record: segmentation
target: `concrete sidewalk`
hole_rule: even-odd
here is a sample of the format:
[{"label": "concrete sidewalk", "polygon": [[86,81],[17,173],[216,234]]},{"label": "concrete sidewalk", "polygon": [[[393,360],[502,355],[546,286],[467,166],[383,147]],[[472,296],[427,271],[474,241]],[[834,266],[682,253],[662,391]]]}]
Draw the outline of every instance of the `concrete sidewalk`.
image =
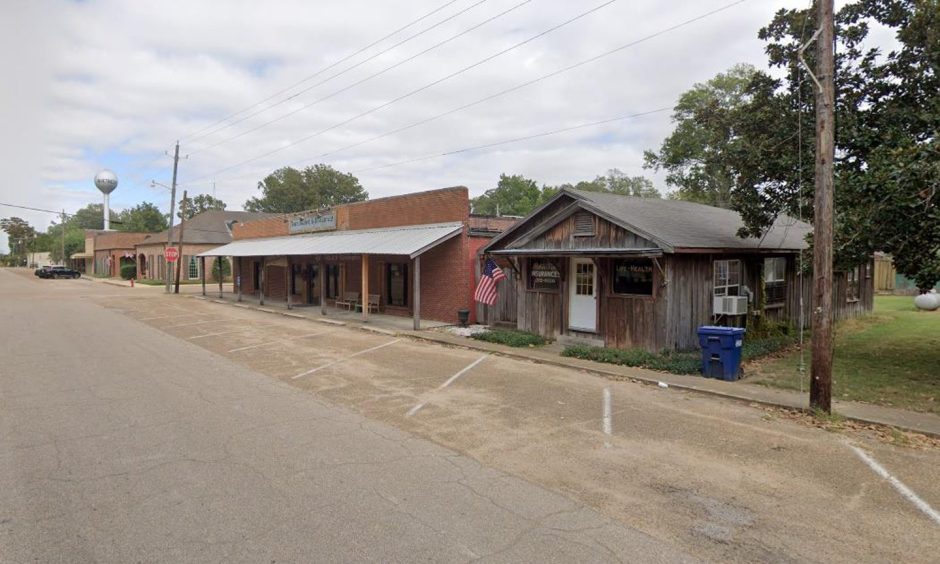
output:
[{"label": "concrete sidewalk", "polygon": [[[487,352],[503,356],[588,372],[615,380],[628,380],[709,394],[739,401],[800,410],[808,409],[808,392],[804,394],[752,384],[746,381],[730,382],[693,375],[679,375],[633,367],[608,364],[561,356],[557,350],[542,348],[516,348],[472,339],[432,330],[413,331],[409,329],[410,319],[384,315],[374,315],[369,323],[363,323],[357,315],[320,316],[319,308],[295,308],[289,311],[282,303],[260,306],[256,303],[245,301],[238,303],[227,295],[221,300],[209,293],[206,297],[194,294],[188,297],[297,318],[305,318],[315,322],[335,324],[363,330]],[[856,402],[833,400],[833,410],[847,418],[859,422],[890,426],[940,438],[940,416]]]}]

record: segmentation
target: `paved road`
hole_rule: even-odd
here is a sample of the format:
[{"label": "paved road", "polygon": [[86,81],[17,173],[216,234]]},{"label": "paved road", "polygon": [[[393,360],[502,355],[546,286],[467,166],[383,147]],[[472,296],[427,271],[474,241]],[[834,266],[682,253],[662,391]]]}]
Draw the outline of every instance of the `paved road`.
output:
[{"label": "paved road", "polygon": [[332,404],[99,305],[124,290],[83,281],[38,281],[0,269],[0,562],[207,562],[470,561],[691,561],[668,543],[639,532],[559,494],[485,466],[465,456]]},{"label": "paved road", "polygon": [[[395,533],[389,553],[327,552],[325,558],[462,560],[470,553],[446,552],[443,539],[456,538],[476,554],[487,552],[465,539],[480,536],[514,549],[496,557],[516,560],[681,559],[684,554],[711,561],[930,562],[940,550],[940,526],[865,464],[853,447],[870,456],[932,508],[940,507],[940,450],[889,446],[870,433],[832,433],[799,424],[774,412],[707,397],[624,382],[613,382],[583,373],[423,343],[179,297],[72,281],[35,281],[0,271],[0,305],[7,305],[9,291],[45,296],[56,315],[68,320],[74,334],[92,329],[122,346],[101,349],[85,362],[111,367],[120,358],[124,371],[100,370],[92,379],[108,377],[93,393],[110,401],[104,414],[81,413],[81,420],[109,419],[135,404],[111,389],[129,382],[159,391],[137,411],[157,410],[172,421],[153,432],[163,441],[195,433],[212,446],[222,443],[222,461],[204,468],[212,485],[242,468],[261,468],[288,500],[277,505],[310,517],[301,500],[368,497],[355,512],[312,523],[299,521],[291,532],[314,542],[339,535],[329,525],[356,532],[404,512],[418,517],[440,535],[425,543]],[[413,446],[375,464],[349,435],[331,440],[332,414],[310,422],[296,416],[294,403],[355,418],[358,425]],[[242,498],[224,501],[242,520],[218,523],[213,542],[222,544],[259,521],[280,523],[276,510],[253,504],[256,491],[240,482]],[[494,477],[471,494],[455,486],[441,457],[416,458],[431,465],[427,470],[410,456],[433,448],[420,437],[448,448],[445,458]],[[480,519],[460,505],[462,494],[482,502],[479,494],[516,516],[540,526],[524,537],[485,532],[505,529],[498,512]],[[176,532],[173,511],[163,507],[169,528],[160,521],[145,532],[175,547],[181,538],[208,536],[199,519]],[[162,504],[181,474],[172,462],[155,495],[140,478],[124,485],[125,496],[146,495],[148,504]],[[250,560],[269,549],[270,538],[220,547]],[[160,443],[131,448],[134,465],[163,464],[146,458],[171,447]],[[547,488],[578,509],[539,519],[557,506],[539,501]],[[335,480],[317,491],[326,451],[338,457]],[[32,389],[37,384],[5,376],[0,381],[5,396],[9,381]],[[58,465],[58,473],[91,463],[80,458]],[[270,425],[239,436],[228,427]],[[172,350],[170,366],[162,366],[156,358],[161,350]],[[556,545],[560,538],[592,553],[579,553]],[[567,537],[574,528],[590,537],[587,543]],[[526,480],[531,491],[516,490],[517,476]],[[46,346],[42,362],[58,362]],[[22,415],[21,433],[30,426],[30,415]],[[219,419],[216,409],[237,415]],[[222,504],[210,494],[203,504]],[[21,352],[37,345],[13,344]],[[439,476],[430,460],[446,470]],[[84,501],[100,493],[82,493]],[[287,534],[283,524],[273,534]]]}]

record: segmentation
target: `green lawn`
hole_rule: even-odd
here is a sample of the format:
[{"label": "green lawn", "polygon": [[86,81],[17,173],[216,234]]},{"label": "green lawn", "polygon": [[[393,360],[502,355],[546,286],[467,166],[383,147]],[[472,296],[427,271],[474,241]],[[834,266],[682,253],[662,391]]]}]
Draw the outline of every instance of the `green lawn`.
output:
[{"label": "green lawn", "polygon": [[[912,296],[880,296],[875,299],[874,315],[839,323],[836,327],[833,398],[859,401],[940,414],[940,311],[922,312],[915,309]],[[779,357],[763,360],[750,366],[751,380],[760,384],[789,389],[801,389],[798,369],[800,356],[797,350]],[[807,343],[805,357],[807,368],[802,389],[808,390],[809,343]]]}]

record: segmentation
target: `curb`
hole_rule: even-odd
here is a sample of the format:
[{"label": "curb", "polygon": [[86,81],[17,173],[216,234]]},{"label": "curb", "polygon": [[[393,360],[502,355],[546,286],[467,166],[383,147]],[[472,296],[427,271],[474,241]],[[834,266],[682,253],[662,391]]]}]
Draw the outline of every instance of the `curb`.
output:
[{"label": "curb", "polygon": [[[364,325],[350,325],[345,322],[323,318],[312,318],[285,311],[279,311],[262,307],[254,307],[248,304],[227,302],[222,300],[209,300],[201,296],[187,296],[189,297],[282,316],[304,319],[313,322],[336,326],[343,326],[362,331],[396,337],[404,337],[439,345],[456,347],[493,354],[509,358],[586,372],[607,379],[617,381],[630,381],[642,384],[664,388],[669,388],[717,397],[737,402],[785,409],[791,411],[805,413],[809,407],[799,406],[699,387],[687,384],[665,382],[656,378],[640,375],[626,375],[597,366],[583,366],[558,359],[534,357],[495,345],[491,349],[471,342],[459,343],[412,331],[395,331]],[[933,431],[890,422],[838,413],[847,420],[865,424],[884,426],[933,437],[940,438],[940,431]]]}]

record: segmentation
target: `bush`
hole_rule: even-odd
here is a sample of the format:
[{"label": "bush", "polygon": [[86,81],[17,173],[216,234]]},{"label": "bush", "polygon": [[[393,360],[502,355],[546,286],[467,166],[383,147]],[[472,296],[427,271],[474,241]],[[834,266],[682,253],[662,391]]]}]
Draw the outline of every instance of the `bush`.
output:
[{"label": "bush", "polygon": [[231,275],[231,265],[228,259],[224,257],[217,257],[211,260],[212,268],[212,278],[215,282],[219,282],[219,268],[220,258],[221,258],[222,270],[222,279],[223,281]]},{"label": "bush", "polygon": [[568,357],[572,357],[612,364],[645,368],[679,374],[694,374],[700,372],[701,362],[701,355],[697,352],[684,352],[664,351],[658,354],[641,349],[617,349],[579,345],[572,345],[565,348],[561,355]]},{"label": "bush", "polygon": [[541,346],[546,344],[547,340],[540,335],[524,331],[504,329],[494,329],[484,332],[471,335],[474,339],[516,347]]},{"label": "bush", "polygon": [[121,265],[120,270],[120,277],[125,280],[128,280],[136,278],[136,264],[131,263]]}]

